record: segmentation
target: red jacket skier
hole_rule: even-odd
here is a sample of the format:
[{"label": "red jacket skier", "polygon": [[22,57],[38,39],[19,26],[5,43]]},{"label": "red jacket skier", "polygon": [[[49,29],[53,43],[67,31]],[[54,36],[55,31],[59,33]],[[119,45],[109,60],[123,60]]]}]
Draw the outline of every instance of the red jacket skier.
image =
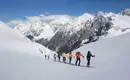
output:
[{"label": "red jacket skier", "polygon": [[76,60],[75,65],[77,65],[77,61],[78,63],[79,61],[78,66],[80,66],[81,58],[80,60],[81,55],[84,59],[84,57],[80,52],[76,52],[76,56],[75,54],[76,58]]}]

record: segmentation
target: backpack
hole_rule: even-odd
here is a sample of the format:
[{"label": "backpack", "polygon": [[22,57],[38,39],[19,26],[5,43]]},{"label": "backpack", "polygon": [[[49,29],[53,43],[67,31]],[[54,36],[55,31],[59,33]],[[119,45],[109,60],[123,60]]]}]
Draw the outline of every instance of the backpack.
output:
[{"label": "backpack", "polygon": [[80,52],[76,52],[76,58],[80,58]]},{"label": "backpack", "polygon": [[70,55],[69,53],[69,58],[72,58],[73,57],[72,52]]}]

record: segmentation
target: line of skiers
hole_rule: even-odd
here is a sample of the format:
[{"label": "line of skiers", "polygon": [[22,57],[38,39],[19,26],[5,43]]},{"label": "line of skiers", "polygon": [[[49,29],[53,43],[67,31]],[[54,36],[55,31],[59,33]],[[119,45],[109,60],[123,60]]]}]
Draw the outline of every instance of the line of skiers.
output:
[{"label": "line of skiers", "polygon": [[[81,61],[81,57],[83,57],[84,59],[84,57],[80,52],[76,52],[75,57],[72,53],[71,51],[68,55],[67,57],[67,55],[64,51],[61,55],[59,53],[58,55],[56,54],[53,55],[55,62],[57,57],[58,57],[58,61],[60,61],[60,58],[63,57],[63,62],[66,63],[66,59],[68,56],[69,62],[69,64],[71,64],[72,58],[76,58],[75,66],[76,65],[80,66]],[[85,66],[89,67],[90,65],[90,63],[91,57],[95,57],[95,55],[92,55],[90,51],[89,50],[86,56],[87,61],[87,65]],[[77,65],[77,63],[78,63],[78,64]]]},{"label": "line of skiers", "polygon": [[50,59],[50,55],[48,54],[49,55],[45,54],[45,59]]}]

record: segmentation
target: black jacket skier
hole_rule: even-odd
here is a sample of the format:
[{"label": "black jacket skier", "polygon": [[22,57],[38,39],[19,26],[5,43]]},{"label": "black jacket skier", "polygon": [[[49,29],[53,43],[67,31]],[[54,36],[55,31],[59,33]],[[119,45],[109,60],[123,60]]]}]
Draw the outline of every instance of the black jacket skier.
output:
[{"label": "black jacket skier", "polygon": [[90,51],[89,50],[86,57],[87,59],[87,65],[89,68],[90,64],[91,57],[95,57],[95,55],[92,55]]},{"label": "black jacket skier", "polygon": [[60,54],[58,52],[58,58],[60,63]]}]

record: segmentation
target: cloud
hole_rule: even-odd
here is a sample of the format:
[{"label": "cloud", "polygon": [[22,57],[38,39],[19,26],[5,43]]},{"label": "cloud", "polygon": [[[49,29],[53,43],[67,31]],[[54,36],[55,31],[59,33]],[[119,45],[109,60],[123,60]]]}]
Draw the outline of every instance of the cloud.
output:
[{"label": "cloud", "polygon": [[61,21],[66,22],[67,22],[73,19],[74,17],[75,16],[63,15],[48,15],[42,14],[39,16],[25,16],[25,18],[20,20],[12,20],[6,23],[10,26],[13,27],[14,27],[20,24],[26,24],[31,22],[32,23],[39,21],[48,22],[53,20],[61,22]]},{"label": "cloud", "polygon": [[44,12],[45,15],[49,15],[51,13],[47,12]]},{"label": "cloud", "polygon": [[40,15],[41,19],[41,20],[46,21],[55,20],[68,21],[73,19],[74,17],[73,16],[65,15],[51,15],[47,16],[43,14],[44,15]]},{"label": "cloud", "polygon": [[40,20],[40,16],[25,16],[26,19],[30,21],[33,21],[31,20],[35,21],[39,21]]},{"label": "cloud", "polygon": [[42,18],[46,16],[44,14],[40,14],[41,19]]},{"label": "cloud", "polygon": [[13,20],[6,23],[7,24],[12,27],[14,27],[19,24],[23,24],[27,22],[24,20]]}]

